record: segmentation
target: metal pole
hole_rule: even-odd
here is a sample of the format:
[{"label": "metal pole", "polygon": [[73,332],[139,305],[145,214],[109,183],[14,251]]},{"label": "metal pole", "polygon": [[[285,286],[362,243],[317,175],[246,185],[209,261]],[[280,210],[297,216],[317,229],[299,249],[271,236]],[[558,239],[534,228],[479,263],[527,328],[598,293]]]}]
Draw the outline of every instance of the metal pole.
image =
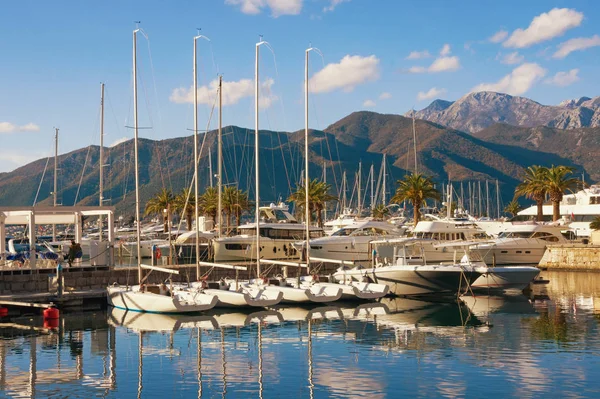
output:
[{"label": "metal pole", "polygon": [[[327,179],[326,168],[326,161],[323,161],[323,181],[326,186]],[[325,205],[323,210],[324,216],[323,215],[324,220],[327,220],[327,206]]]},{"label": "metal pole", "polygon": [[309,53],[312,49],[310,48],[305,51],[305,176],[304,180],[305,198],[305,217],[306,239],[306,259],[308,270],[307,270],[310,275],[309,244],[310,219],[309,186],[310,181],[309,178],[309,156],[308,149],[309,151],[308,134],[308,94],[309,86],[308,82],[309,70],[308,72],[309,64]]},{"label": "metal pole", "polygon": [[222,232],[221,228],[222,224],[222,162],[222,76],[219,76],[219,115],[218,138],[218,161],[217,170],[218,178],[217,182],[218,188],[218,216],[217,214],[219,230],[218,231],[218,236],[220,239]]},{"label": "metal pole", "polygon": [[195,245],[196,257],[196,279],[198,280],[200,277],[199,252],[199,226],[198,219],[199,215],[198,202],[199,195],[198,172],[198,164],[199,160],[198,151],[198,116],[197,107],[198,103],[197,92],[197,40],[199,36],[195,36],[193,42],[193,74],[194,96],[194,193],[195,203],[194,205],[196,233]]},{"label": "metal pole", "polygon": [[141,230],[140,207],[139,185],[138,146],[138,128],[137,95],[137,60],[136,56],[137,52],[137,33],[140,29],[135,29],[133,32],[133,70],[134,110],[134,152],[135,162],[136,206],[136,215],[137,253],[138,275],[138,281],[141,282],[143,278],[143,272],[141,266],[141,247],[140,242]]},{"label": "metal pole", "polygon": [[386,203],[386,155],[384,152],[383,157],[383,175],[382,194],[382,203],[385,207]]},{"label": "metal pole", "polygon": [[[100,129],[99,170],[99,206],[103,206],[103,179],[104,149],[103,145],[104,141],[104,83],[101,83],[101,110]],[[99,241],[102,241],[103,237],[103,217],[101,214],[98,219],[99,229]]]},{"label": "metal pole", "polygon": [[[55,146],[54,169],[54,179],[53,202],[53,206],[56,207],[57,205],[57,184],[58,162],[58,133],[59,129],[55,127]],[[52,231],[53,241],[56,241],[56,226],[54,223],[52,226]]]},{"label": "metal pole", "polygon": [[261,41],[256,44],[255,53],[255,201],[256,237],[256,257],[257,277],[260,277],[261,273],[260,258],[260,228],[259,224],[260,220],[260,197],[259,184],[260,180],[259,167],[259,48],[263,41],[261,36]]}]

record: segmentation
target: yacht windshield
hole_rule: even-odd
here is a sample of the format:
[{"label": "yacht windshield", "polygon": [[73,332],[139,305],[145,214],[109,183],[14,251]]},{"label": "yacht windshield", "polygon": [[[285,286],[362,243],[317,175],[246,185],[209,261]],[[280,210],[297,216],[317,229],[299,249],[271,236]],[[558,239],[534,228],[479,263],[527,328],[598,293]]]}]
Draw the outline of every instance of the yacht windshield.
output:
[{"label": "yacht windshield", "polygon": [[334,236],[349,236],[352,232],[356,230],[355,228],[344,228],[340,229],[331,235]]},{"label": "yacht windshield", "polygon": [[498,235],[498,238],[528,238],[531,236],[531,232],[503,232]]}]

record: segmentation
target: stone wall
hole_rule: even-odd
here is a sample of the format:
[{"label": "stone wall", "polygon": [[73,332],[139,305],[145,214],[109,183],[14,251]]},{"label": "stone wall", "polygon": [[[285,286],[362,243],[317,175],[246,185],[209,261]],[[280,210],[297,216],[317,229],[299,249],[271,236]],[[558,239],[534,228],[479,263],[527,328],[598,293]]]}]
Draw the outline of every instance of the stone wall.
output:
[{"label": "stone wall", "polygon": [[567,245],[553,245],[548,247],[539,264],[540,268],[557,269],[584,270],[600,270],[600,245],[570,244]]},{"label": "stone wall", "polygon": [[[64,290],[80,290],[104,288],[113,283],[122,284],[137,284],[137,268],[133,267],[124,268],[120,267],[115,268],[99,267],[78,267],[71,269],[67,268],[62,271]],[[0,275],[0,295],[18,294],[56,291],[56,271],[51,269],[27,270],[2,271]],[[194,265],[188,266],[168,266],[179,271],[179,275],[172,275],[172,282],[181,282],[196,281],[196,270]],[[217,281],[222,277],[236,278],[235,270],[215,268],[209,275],[209,281]],[[262,264],[262,270],[270,276],[284,275],[284,269],[280,266],[273,266]],[[152,271],[146,281],[150,283],[156,283],[164,281],[168,277],[167,273]],[[250,266],[247,271],[239,270],[238,279],[256,278],[255,266]],[[320,274],[326,274],[335,271],[335,266],[321,269]],[[297,269],[289,267],[289,276],[294,278],[297,274]],[[202,265],[201,273],[206,273],[210,268]],[[144,275],[148,275],[149,271],[144,269]],[[304,268],[301,273],[305,274]]]}]

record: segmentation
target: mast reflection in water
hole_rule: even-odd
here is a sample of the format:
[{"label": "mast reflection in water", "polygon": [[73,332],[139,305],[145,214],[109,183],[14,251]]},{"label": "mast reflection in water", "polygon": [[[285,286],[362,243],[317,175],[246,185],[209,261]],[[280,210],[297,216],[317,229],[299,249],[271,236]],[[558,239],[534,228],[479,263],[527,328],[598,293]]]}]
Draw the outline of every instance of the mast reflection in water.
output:
[{"label": "mast reflection in water", "polygon": [[3,320],[0,345],[0,396],[9,398],[92,397],[120,398],[125,397],[224,397],[235,398],[258,397],[352,397],[379,398],[399,396],[440,397],[472,396],[503,397],[565,396],[598,397],[600,343],[598,326],[600,306],[600,273],[542,272],[543,277],[551,281],[547,286],[537,286],[530,296],[465,297],[461,302],[438,302],[401,298],[388,298],[376,303],[308,308],[281,307],[250,313],[218,311],[197,315],[178,316],[135,313],[114,309],[97,313],[63,314],[57,329],[44,329],[42,319],[27,317]]}]

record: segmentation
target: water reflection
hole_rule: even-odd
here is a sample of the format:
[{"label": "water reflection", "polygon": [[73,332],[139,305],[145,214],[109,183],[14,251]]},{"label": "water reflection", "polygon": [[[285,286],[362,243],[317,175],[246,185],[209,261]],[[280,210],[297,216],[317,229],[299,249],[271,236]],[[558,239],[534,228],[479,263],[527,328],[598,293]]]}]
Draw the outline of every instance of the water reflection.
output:
[{"label": "water reflection", "polygon": [[255,312],[217,311],[195,316],[178,316],[135,313],[114,309],[104,312],[63,315],[57,329],[45,329],[41,319],[34,317],[16,319],[0,328],[0,396],[18,398],[65,396],[72,397],[223,397],[388,397],[397,395],[422,397],[503,396],[564,396],[597,397],[600,393],[594,382],[600,377],[596,364],[600,351],[597,311],[600,306],[600,274],[543,272],[543,277],[550,280],[549,284],[536,286],[530,295],[465,297],[460,301],[438,302],[399,298],[389,298],[373,303],[309,307],[276,307]]}]

